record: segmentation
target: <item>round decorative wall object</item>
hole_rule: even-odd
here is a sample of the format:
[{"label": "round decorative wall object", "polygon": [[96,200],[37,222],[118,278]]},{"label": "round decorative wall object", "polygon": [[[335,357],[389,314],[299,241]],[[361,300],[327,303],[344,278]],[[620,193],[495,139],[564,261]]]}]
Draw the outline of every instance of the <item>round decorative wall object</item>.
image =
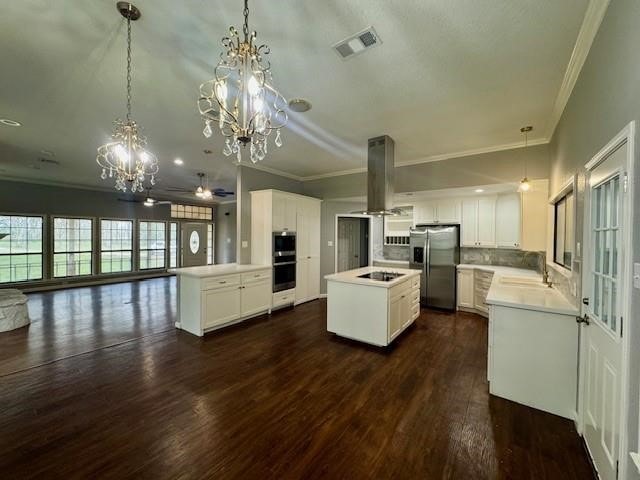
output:
[{"label": "round decorative wall object", "polygon": [[198,252],[200,243],[199,235],[197,231],[193,231],[190,236],[189,242],[189,246],[192,253],[192,254],[196,254]]}]

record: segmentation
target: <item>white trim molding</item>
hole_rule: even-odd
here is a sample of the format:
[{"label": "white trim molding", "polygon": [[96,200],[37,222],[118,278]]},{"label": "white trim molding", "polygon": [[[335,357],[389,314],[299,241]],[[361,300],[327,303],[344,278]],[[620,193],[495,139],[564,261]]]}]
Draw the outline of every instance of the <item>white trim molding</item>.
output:
[{"label": "white trim molding", "polygon": [[572,53],[559,91],[554,105],[551,117],[549,121],[546,134],[547,138],[552,138],[558,123],[562,115],[585,62],[591,47],[608,7],[610,0],[590,0]]}]

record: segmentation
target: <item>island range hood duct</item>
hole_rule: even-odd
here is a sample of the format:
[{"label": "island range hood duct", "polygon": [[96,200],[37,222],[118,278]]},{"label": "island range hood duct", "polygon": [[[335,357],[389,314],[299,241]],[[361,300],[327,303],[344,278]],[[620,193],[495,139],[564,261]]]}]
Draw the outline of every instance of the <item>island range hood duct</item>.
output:
[{"label": "island range hood duct", "polygon": [[368,140],[368,182],[367,210],[359,213],[378,216],[393,215],[400,215],[401,211],[392,207],[393,203],[394,189],[394,140],[390,137],[385,135],[378,137],[372,138]]}]

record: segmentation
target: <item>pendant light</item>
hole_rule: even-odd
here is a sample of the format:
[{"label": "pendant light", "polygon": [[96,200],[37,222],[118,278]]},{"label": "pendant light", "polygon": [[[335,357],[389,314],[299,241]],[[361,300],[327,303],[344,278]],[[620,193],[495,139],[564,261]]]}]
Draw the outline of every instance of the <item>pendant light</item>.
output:
[{"label": "pendant light", "polygon": [[201,85],[198,106],[205,125],[203,133],[206,138],[211,137],[216,127],[225,138],[223,153],[226,156],[234,155],[239,163],[242,158],[242,148],[249,146],[249,158],[254,163],[262,160],[267,156],[268,146],[267,140],[270,133],[275,132],[274,143],[276,147],[282,146],[281,130],[287,122],[287,103],[283,96],[273,87],[269,60],[267,59],[270,49],[266,44],[256,45],[257,32],[249,30],[249,13],[248,0],[244,0],[242,36],[234,27],[230,27],[228,36],[222,39],[223,51],[214,72],[214,78]]},{"label": "pendant light", "polygon": [[131,51],[131,22],[139,19],[141,15],[140,10],[129,2],[117,2],[117,8],[119,12],[127,21],[127,52],[126,85],[126,105],[127,111],[125,120],[118,119],[114,121],[115,128],[111,138],[115,141],[99,146],[96,161],[102,169],[101,179],[115,178],[115,190],[126,191],[128,186],[132,192],[144,192],[143,182],[149,176],[151,185],[155,185],[155,176],[158,172],[158,159],[146,149],[146,138],[140,134],[138,125],[131,118],[131,74],[132,70]]},{"label": "pendant light", "polygon": [[[520,192],[526,192],[530,190],[531,186],[529,180],[527,176],[527,161],[526,154],[525,152],[524,165],[524,176],[520,182],[519,189]],[[528,133],[533,130],[533,126],[525,126],[520,129],[521,133],[524,134],[525,140],[524,147],[526,148],[528,144]]]}]

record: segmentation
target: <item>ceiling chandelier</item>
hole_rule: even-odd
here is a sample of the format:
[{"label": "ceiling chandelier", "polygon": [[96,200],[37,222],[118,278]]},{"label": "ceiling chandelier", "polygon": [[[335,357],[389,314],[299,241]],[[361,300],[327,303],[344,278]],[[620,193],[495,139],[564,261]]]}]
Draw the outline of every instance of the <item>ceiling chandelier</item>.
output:
[{"label": "ceiling chandelier", "polygon": [[275,130],[274,144],[279,148],[282,144],[280,129],[286,124],[288,117],[285,110],[287,103],[285,99],[271,84],[270,62],[264,58],[271,52],[267,45],[256,46],[255,42],[257,35],[255,31],[249,33],[248,20],[249,13],[248,0],[244,0],[244,9],[243,40],[234,26],[230,27],[228,36],[221,39],[224,50],[214,71],[214,78],[200,85],[200,97],[197,104],[205,124],[203,133],[208,139],[212,135],[214,126],[217,126],[222,134],[226,138],[223,153],[227,156],[235,154],[238,161],[242,159],[241,148],[250,145],[250,158],[253,163],[263,160],[267,154],[267,138]]},{"label": "ceiling chandelier", "polygon": [[118,2],[117,7],[120,13],[127,21],[127,73],[126,80],[127,88],[126,92],[127,110],[125,121],[118,119],[114,121],[115,128],[112,137],[113,141],[99,147],[96,161],[102,169],[101,176],[102,180],[115,177],[115,190],[126,191],[128,183],[132,192],[144,192],[143,184],[146,177],[150,177],[150,184],[155,185],[155,176],[158,171],[158,159],[146,149],[146,137],[140,134],[138,125],[131,118],[131,27],[131,22],[139,19],[141,14],[140,10],[129,2]]},{"label": "ceiling chandelier", "polygon": [[[520,182],[519,187],[519,192],[526,192],[530,190],[531,186],[529,180],[527,176],[527,160],[526,153],[525,151],[524,162],[524,176]],[[525,126],[520,129],[520,131],[525,137],[524,144],[525,150],[528,145],[528,133],[533,130],[533,126]]]}]

